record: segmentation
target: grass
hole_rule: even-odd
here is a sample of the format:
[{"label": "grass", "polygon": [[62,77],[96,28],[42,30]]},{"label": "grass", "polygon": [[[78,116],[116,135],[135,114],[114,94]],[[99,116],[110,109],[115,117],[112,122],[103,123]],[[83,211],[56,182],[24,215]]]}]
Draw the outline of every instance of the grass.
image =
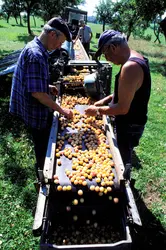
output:
[{"label": "grass", "polygon": [[[135,198],[143,224],[143,226],[139,232],[140,238],[134,249],[143,249],[140,244],[142,244],[146,241],[147,245],[146,249],[150,249],[155,246],[162,245],[164,250],[163,236],[164,238],[164,228],[166,228],[166,192],[165,188],[166,174],[166,129],[165,131],[166,118],[165,114],[166,108],[166,87],[165,83],[166,69],[166,47],[162,36],[162,44],[152,43],[155,39],[153,36],[151,41],[147,41],[140,39],[135,40],[131,36],[129,43],[131,47],[149,58],[152,78],[152,87],[151,96],[149,104],[149,116],[145,131],[139,146],[135,151],[134,159],[135,167],[132,172],[132,176],[135,180],[135,184],[133,191]],[[0,249],[7,250],[13,249],[26,250],[35,250],[39,248],[39,238],[32,235],[33,218],[37,199],[37,195],[33,183],[35,180],[35,173],[33,166],[35,161],[31,139],[24,125],[18,120],[10,115],[8,110],[11,82],[11,75],[6,78],[1,76],[0,89],[0,187]],[[29,37],[27,33],[27,27],[23,27],[15,25],[15,20],[11,19],[8,25],[5,20],[0,19],[0,57],[22,47],[33,37]],[[97,46],[97,40],[94,34],[102,32],[100,25],[90,24],[92,28],[94,36],[91,45],[91,50],[96,50]],[[42,21],[36,18],[37,23],[37,27],[33,27],[33,21],[31,21],[34,34],[39,34]],[[119,67],[113,65],[112,88],[115,75],[119,71]],[[152,30],[148,28],[147,33],[153,35]]]},{"label": "grass", "polygon": [[[9,19],[9,24],[7,24],[6,20],[1,19],[0,22],[0,34],[1,32],[0,41],[0,57],[4,56],[4,55],[16,50],[23,48],[28,41],[32,40],[33,37],[28,35],[27,32],[28,32],[27,29],[26,23],[22,22],[24,26],[17,25],[14,19],[12,18]],[[30,20],[31,24],[31,27],[33,31],[35,34],[39,34],[41,30],[41,26],[43,23],[40,19],[36,19],[36,28],[32,19]]]}]

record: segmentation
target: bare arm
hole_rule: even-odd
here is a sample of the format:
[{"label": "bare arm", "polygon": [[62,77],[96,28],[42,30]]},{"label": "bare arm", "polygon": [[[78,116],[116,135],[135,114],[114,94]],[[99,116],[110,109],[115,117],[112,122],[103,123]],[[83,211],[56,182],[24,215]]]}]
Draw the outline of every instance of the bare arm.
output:
[{"label": "bare arm", "polygon": [[143,72],[142,68],[136,63],[134,62],[127,62],[123,67],[121,73],[121,75],[119,79],[118,98],[118,103],[114,104],[113,101],[110,106],[106,106],[100,107],[91,106],[86,110],[86,114],[89,115],[96,115],[97,109],[98,109],[101,114],[110,115],[124,115],[128,113],[131,103],[134,97],[135,93],[139,88],[141,85],[143,81]]},{"label": "bare arm", "polygon": [[102,106],[107,104],[111,102],[114,96],[114,94],[112,94],[94,103],[95,106]]},{"label": "bare arm", "polygon": [[63,115],[67,116],[69,118],[73,117],[72,116],[72,111],[68,109],[61,108],[57,103],[53,101],[47,93],[38,92],[34,92],[33,91],[32,96],[35,98],[41,103],[46,106],[50,108],[55,111],[57,111]]}]

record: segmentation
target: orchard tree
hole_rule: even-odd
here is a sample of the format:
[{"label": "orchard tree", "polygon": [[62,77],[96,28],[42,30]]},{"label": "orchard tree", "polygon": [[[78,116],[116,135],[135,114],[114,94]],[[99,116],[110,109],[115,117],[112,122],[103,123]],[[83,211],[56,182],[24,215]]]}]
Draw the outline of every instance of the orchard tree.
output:
[{"label": "orchard tree", "polygon": [[21,11],[25,11],[27,14],[27,22],[28,32],[31,36],[32,34],[32,33],[30,25],[30,15],[38,14],[40,16],[46,21],[56,15],[61,15],[63,12],[65,6],[76,6],[86,1],[82,0],[35,0],[3,0],[3,9],[7,15],[7,22],[12,14],[15,18],[20,14]]},{"label": "orchard tree", "polygon": [[23,6],[24,11],[26,11],[27,15],[27,23],[28,31],[29,35],[32,35],[32,33],[30,25],[30,16],[33,12],[33,10],[39,8],[40,0],[20,0]]},{"label": "orchard tree", "polygon": [[9,23],[9,19],[11,15],[12,16],[15,18],[16,22],[17,25],[18,23],[17,18],[20,17],[20,25],[22,25],[22,23],[20,13],[22,11],[22,7],[20,1],[21,0],[3,0],[2,3],[3,3],[1,9],[2,7],[2,10],[5,14],[6,12],[7,22],[8,23]]},{"label": "orchard tree", "polygon": [[100,1],[98,6],[96,6],[96,14],[97,14],[96,18],[98,21],[103,23],[103,32],[105,29],[106,22],[107,23],[111,24],[112,22],[112,18],[113,14],[112,10],[114,3],[110,0],[102,0]]},{"label": "orchard tree", "polygon": [[158,15],[162,16],[161,15],[165,13],[166,7],[166,1],[164,0],[136,0],[136,4],[139,15],[143,17],[146,21],[153,21],[156,17]]},{"label": "orchard tree", "polygon": [[[17,23],[17,17],[21,15],[20,14],[21,11],[26,11],[27,13],[27,17],[28,33],[31,34],[32,34],[32,32],[30,28],[30,15],[33,10],[39,6],[40,0],[3,0],[3,2],[2,9],[6,12],[7,16],[7,22],[8,22],[11,15],[13,15],[15,18]],[[21,17],[20,16],[20,21],[21,21]]]},{"label": "orchard tree", "polygon": [[85,2],[84,0],[66,0],[41,0],[40,3],[40,14],[41,18],[45,21],[49,21],[48,20],[55,16],[61,16],[63,13],[65,7],[67,6],[71,7],[76,6]]},{"label": "orchard tree", "polygon": [[160,44],[159,36],[160,32],[164,33],[165,38],[166,40],[166,22],[164,19],[162,20],[161,16],[165,13],[166,9],[166,1],[164,0],[145,0],[147,1],[141,0],[136,0],[137,8],[138,12],[140,16],[144,17],[145,20],[149,21],[153,21],[154,25],[154,33],[156,37],[156,40],[154,41],[158,40]]},{"label": "orchard tree", "polygon": [[7,22],[8,23],[9,23],[9,19],[12,14],[13,7],[10,0],[3,0],[3,3],[1,7],[2,12],[6,14]]},{"label": "orchard tree", "polygon": [[139,15],[136,7],[136,3],[135,0],[123,0],[116,2],[113,9],[114,14],[112,18],[113,19],[112,24],[112,28],[120,31],[125,33],[127,37],[127,41],[132,33],[135,34],[143,33],[143,31],[147,28],[149,24]]}]

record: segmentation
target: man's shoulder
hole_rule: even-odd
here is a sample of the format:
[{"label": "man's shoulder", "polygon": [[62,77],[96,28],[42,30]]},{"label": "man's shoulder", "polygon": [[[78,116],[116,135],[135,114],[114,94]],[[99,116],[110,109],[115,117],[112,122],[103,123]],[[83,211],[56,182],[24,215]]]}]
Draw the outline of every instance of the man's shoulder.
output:
[{"label": "man's shoulder", "polygon": [[92,32],[91,27],[87,25],[85,26],[88,31],[91,32]]},{"label": "man's shoulder", "polygon": [[36,60],[34,61],[38,60],[37,61],[43,58],[43,54],[41,49],[39,45],[32,40],[32,41],[28,43],[26,47],[24,48],[23,52],[26,56],[28,58],[32,60]]}]

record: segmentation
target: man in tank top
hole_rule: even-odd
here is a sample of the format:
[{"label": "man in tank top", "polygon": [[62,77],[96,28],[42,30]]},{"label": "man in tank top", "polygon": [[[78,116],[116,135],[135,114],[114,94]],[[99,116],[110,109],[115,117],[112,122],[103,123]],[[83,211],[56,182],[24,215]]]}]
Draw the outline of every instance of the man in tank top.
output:
[{"label": "man in tank top", "polygon": [[149,60],[135,51],[129,48],[125,35],[116,30],[106,30],[100,36],[98,44],[98,50],[96,53],[96,58],[103,54],[108,61],[121,66],[120,70],[115,79],[114,93],[97,102],[93,105],[89,106],[86,110],[86,115],[96,116],[97,114],[114,116],[115,119],[117,142],[122,159],[125,166],[131,166],[132,162],[132,156],[133,148],[137,146],[142,135],[147,121],[148,104],[150,96],[151,86],[151,79],[148,61]]}]

